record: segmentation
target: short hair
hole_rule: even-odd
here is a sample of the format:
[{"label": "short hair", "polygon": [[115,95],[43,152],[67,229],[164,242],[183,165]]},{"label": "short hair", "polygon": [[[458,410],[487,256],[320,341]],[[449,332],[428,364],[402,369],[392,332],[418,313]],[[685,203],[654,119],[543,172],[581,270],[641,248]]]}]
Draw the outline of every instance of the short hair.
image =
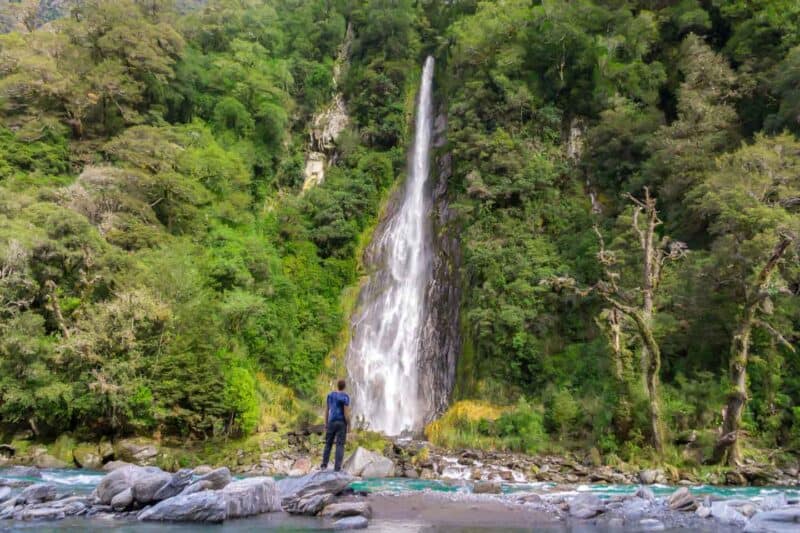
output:
[{"label": "short hair", "polygon": [[339,379],[337,383],[337,389],[340,391],[344,390],[346,386],[346,383],[344,379]]}]

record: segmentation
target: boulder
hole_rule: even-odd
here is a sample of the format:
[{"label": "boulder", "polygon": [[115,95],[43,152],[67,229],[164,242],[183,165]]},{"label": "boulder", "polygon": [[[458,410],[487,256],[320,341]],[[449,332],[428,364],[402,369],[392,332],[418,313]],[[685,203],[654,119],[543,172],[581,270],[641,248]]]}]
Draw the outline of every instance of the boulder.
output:
[{"label": "boulder", "polygon": [[161,490],[164,487],[170,483],[172,479],[171,475],[155,467],[145,467],[138,469],[132,479],[132,492],[134,499],[137,503],[145,505],[153,503],[162,499],[156,496]]},{"label": "boulder", "polygon": [[688,512],[693,511],[697,508],[697,502],[687,487],[681,487],[671,494],[667,500],[667,503],[671,510],[684,511]]},{"label": "boulder", "polygon": [[141,467],[133,465],[125,465],[105,475],[95,489],[95,495],[99,503],[105,505],[110,505],[116,495],[130,488],[135,501],[141,504],[148,504],[157,501],[156,495],[162,487],[168,484],[172,479],[172,475],[154,467]]},{"label": "boulder", "polygon": [[743,531],[753,533],[771,532],[769,533],[782,533],[797,532],[800,528],[800,507],[794,506],[775,510],[756,513],[749,521]]},{"label": "boulder", "polygon": [[210,482],[206,481],[198,481],[193,483],[192,483],[186,487],[181,491],[180,495],[186,495],[208,490],[212,490],[212,486]]},{"label": "boulder", "polygon": [[25,478],[40,479],[42,475],[39,469],[35,467],[23,466],[12,466],[0,469],[0,476],[5,477]]},{"label": "boulder", "polygon": [[395,477],[395,466],[392,460],[381,456],[380,458],[368,464],[362,471],[361,476],[365,478],[380,478]]},{"label": "boulder", "polygon": [[597,496],[590,494],[582,494],[574,497],[569,503],[569,512],[570,516],[580,519],[589,519],[605,511],[603,504]]},{"label": "boulder", "polygon": [[205,491],[187,495],[181,495],[161,501],[152,507],[146,509],[139,513],[137,519],[144,521],[178,521],[218,523],[224,521],[227,516],[227,509],[226,502],[217,491]]},{"label": "boulder", "polygon": [[193,474],[197,476],[201,476],[205,475],[209,473],[213,470],[211,466],[205,465],[198,465],[200,466],[195,467],[193,471]]},{"label": "boulder", "polygon": [[626,499],[622,504],[620,511],[627,520],[642,518],[649,509],[650,509],[652,502],[638,497]]},{"label": "boulder", "polygon": [[159,501],[170,498],[179,494],[191,483],[192,477],[192,469],[182,469],[171,476],[170,480],[155,492],[154,500]]},{"label": "boulder", "polygon": [[73,450],[72,454],[74,463],[78,466],[87,469],[100,469],[103,465],[103,459],[97,447],[90,444],[83,443],[76,446]]},{"label": "boulder", "polygon": [[731,501],[715,501],[711,503],[711,515],[719,521],[724,524],[738,525],[743,524],[747,521],[746,517],[739,512],[734,506]]},{"label": "boulder", "polygon": [[19,495],[17,498],[17,504],[32,504],[50,501],[56,499],[56,488],[53,484],[45,483],[38,483],[25,488]]},{"label": "boulder", "polygon": [[140,465],[150,465],[154,464],[158,453],[158,449],[154,442],[143,439],[124,439],[116,442],[114,456],[121,460]]},{"label": "boulder", "polygon": [[642,499],[648,501],[655,501],[655,495],[652,489],[648,487],[642,486],[637,489],[634,496]]},{"label": "boulder", "polygon": [[230,470],[226,467],[222,467],[209,472],[198,479],[198,482],[205,482],[208,484],[209,488],[215,490],[224,488],[227,484],[231,482],[231,475]]},{"label": "boulder", "polygon": [[139,520],[150,521],[218,522],[228,519],[245,517],[280,510],[280,498],[277,486],[272,478],[256,477],[230,483],[220,490],[209,490],[188,494],[182,494],[162,501],[154,506],[143,511],[138,516]]},{"label": "boulder", "polygon": [[108,441],[101,441],[97,446],[97,450],[104,464],[114,459],[115,453],[113,445]]},{"label": "boulder", "polygon": [[12,490],[8,487],[0,487],[0,503],[4,502],[10,498]]},{"label": "boulder", "polygon": [[128,488],[115,495],[111,500],[110,504],[113,509],[119,511],[124,510],[128,508],[133,505],[134,499],[132,488]]},{"label": "boulder", "polygon": [[342,472],[321,471],[297,478],[284,478],[277,483],[282,498],[281,503],[284,511],[294,514],[300,514],[315,515],[330,502],[335,496],[343,491],[353,480],[352,476]]},{"label": "boulder", "polygon": [[347,530],[364,529],[368,527],[368,519],[362,516],[353,516],[340,519],[333,523],[332,529],[337,530]]},{"label": "boulder", "polygon": [[343,466],[343,470],[351,475],[369,478],[380,478],[391,477],[395,475],[395,465],[391,460],[378,453],[359,447],[353,453],[345,462]]},{"label": "boulder", "polygon": [[695,512],[696,515],[701,518],[706,518],[710,517],[712,513],[711,508],[704,505],[700,505]]},{"label": "boulder", "polygon": [[641,470],[638,475],[640,480],[642,484],[648,485],[658,483],[663,483],[665,480],[663,472],[659,470],[651,469],[646,470]]},{"label": "boulder", "polygon": [[123,461],[111,461],[103,465],[102,470],[106,472],[112,472],[115,470],[128,466],[135,466],[130,463]]},{"label": "boulder", "polygon": [[15,520],[26,521],[52,521],[64,519],[67,516],[63,509],[59,509],[50,507],[43,507],[39,508],[24,508],[14,513],[13,517]]},{"label": "boulder", "polygon": [[333,503],[328,505],[320,512],[320,516],[328,518],[338,519],[350,516],[363,516],[370,519],[372,515],[372,508],[368,502],[342,502],[340,503]]},{"label": "boulder", "polygon": [[275,481],[268,477],[253,477],[229,483],[220,491],[226,504],[226,517],[230,519],[244,517],[281,510],[281,498]]},{"label": "boulder", "polygon": [[43,453],[36,456],[34,460],[34,464],[39,468],[47,469],[54,468],[65,468],[69,465],[67,463],[47,453]]}]

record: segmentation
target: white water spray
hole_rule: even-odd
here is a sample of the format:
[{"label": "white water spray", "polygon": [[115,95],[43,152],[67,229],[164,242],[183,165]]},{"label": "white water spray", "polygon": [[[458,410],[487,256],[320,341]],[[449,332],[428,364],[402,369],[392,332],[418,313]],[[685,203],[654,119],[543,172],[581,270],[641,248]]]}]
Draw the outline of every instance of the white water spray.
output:
[{"label": "white water spray", "polygon": [[353,409],[356,417],[363,417],[371,429],[393,435],[421,429],[432,407],[427,399],[423,398],[419,380],[422,323],[424,317],[426,288],[431,278],[431,225],[429,217],[431,203],[426,192],[430,169],[430,154],[433,116],[432,91],[434,60],[428,56],[424,65],[417,106],[414,142],[402,201],[386,224],[379,229],[368,253],[370,261],[377,269],[362,290],[360,297],[361,306],[353,321],[352,339],[347,352],[347,365],[353,388]]}]

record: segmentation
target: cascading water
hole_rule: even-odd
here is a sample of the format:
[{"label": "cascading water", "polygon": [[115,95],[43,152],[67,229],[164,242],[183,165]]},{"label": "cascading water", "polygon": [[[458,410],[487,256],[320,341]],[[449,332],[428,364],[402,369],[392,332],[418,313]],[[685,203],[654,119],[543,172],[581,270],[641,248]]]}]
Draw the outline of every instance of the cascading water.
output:
[{"label": "cascading water", "polygon": [[347,365],[353,391],[353,409],[356,417],[363,417],[371,429],[394,435],[420,429],[434,408],[431,401],[424,397],[420,383],[422,339],[427,289],[432,277],[430,201],[428,186],[433,118],[432,91],[434,60],[428,56],[424,65],[417,106],[414,143],[402,199],[394,212],[376,231],[376,237],[366,254],[366,263],[377,268],[361,291],[359,309],[353,320],[352,338],[347,353]]}]

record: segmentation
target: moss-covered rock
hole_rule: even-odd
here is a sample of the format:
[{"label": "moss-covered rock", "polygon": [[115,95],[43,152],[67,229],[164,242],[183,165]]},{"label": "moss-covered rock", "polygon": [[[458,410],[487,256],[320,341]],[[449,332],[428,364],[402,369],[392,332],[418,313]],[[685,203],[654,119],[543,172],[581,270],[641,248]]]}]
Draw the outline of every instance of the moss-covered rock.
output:
[{"label": "moss-covered rock", "polygon": [[114,455],[116,459],[143,466],[152,466],[156,464],[159,453],[159,448],[155,440],[138,437],[140,438],[125,439],[118,441],[114,446]]},{"label": "moss-covered rock", "polygon": [[76,446],[76,440],[69,434],[62,434],[50,445],[48,447],[48,453],[66,465],[72,464],[73,460],[73,451]]},{"label": "moss-covered rock", "polygon": [[73,462],[79,467],[89,469],[100,469],[103,464],[103,458],[97,445],[85,443],[80,443],[73,449]]}]

